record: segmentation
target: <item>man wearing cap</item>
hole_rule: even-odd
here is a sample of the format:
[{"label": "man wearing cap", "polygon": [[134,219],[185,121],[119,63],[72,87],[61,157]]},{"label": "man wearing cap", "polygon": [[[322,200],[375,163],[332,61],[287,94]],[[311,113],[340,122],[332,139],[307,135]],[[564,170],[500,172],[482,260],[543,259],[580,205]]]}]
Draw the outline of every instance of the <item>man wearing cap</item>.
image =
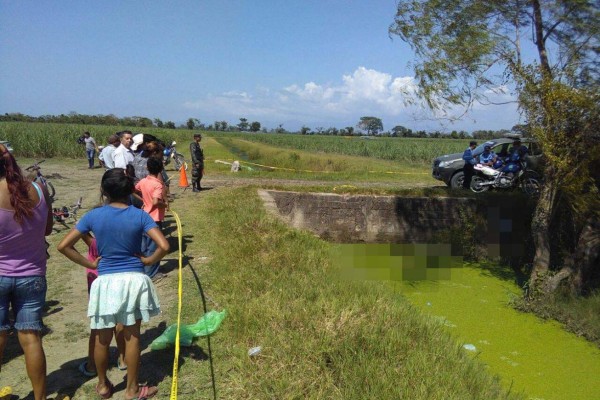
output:
[{"label": "man wearing cap", "polygon": [[491,147],[490,145],[486,145],[485,144],[483,153],[479,155],[479,163],[485,166],[493,166],[496,161],[497,157],[495,153],[491,151]]},{"label": "man wearing cap", "polygon": [[122,131],[120,137],[120,145],[113,153],[113,158],[114,168],[121,168],[125,169],[128,164],[132,164],[134,158],[134,154],[132,150],[132,131]]},{"label": "man wearing cap", "polygon": [[512,146],[509,151],[510,161],[515,161],[515,162],[523,159],[528,151],[527,147],[523,145],[520,139],[515,139],[513,142]]},{"label": "man wearing cap", "polygon": [[192,178],[193,192],[198,192],[202,189],[200,182],[202,178],[204,171],[204,157],[203,150],[200,145],[200,143],[202,136],[199,132],[193,135],[194,141],[190,145],[190,151],[193,165],[192,172]]},{"label": "man wearing cap", "polygon": [[471,182],[474,172],[474,166],[477,162],[475,157],[473,155],[473,151],[477,145],[476,141],[470,141],[469,146],[463,154],[462,159],[465,161],[464,172],[463,189],[470,189]]},{"label": "man wearing cap", "polygon": [[103,164],[104,168],[108,170],[114,168],[113,154],[116,149],[120,144],[119,138],[116,134],[112,135],[108,138],[108,146],[104,147],[99,155],[99,159]]}]

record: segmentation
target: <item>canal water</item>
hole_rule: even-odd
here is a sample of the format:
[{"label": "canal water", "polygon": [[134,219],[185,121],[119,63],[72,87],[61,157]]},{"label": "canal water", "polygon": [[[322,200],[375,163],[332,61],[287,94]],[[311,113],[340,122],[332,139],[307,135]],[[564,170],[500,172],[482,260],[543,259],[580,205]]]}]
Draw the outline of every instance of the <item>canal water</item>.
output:
[{"label": "canal water", "polygon": [[531,314],[521,313],[510,306],[511,297],[522,295],[519,287],[510,280],[503,279],[501,274],[494,274],[493,267],[486,269],[466,266],[447,271],[449,279],[427,280],[399,283],[397,289],[426,314],[440,320],[464,347],[466,351],[485,363],[492,374],[499,375],[505,386],[526,394],[526,398],[539,400],[564,399],[600,399],[600,349],[586,340],[564,330],[560,324],[554,321],[545,321]]}]

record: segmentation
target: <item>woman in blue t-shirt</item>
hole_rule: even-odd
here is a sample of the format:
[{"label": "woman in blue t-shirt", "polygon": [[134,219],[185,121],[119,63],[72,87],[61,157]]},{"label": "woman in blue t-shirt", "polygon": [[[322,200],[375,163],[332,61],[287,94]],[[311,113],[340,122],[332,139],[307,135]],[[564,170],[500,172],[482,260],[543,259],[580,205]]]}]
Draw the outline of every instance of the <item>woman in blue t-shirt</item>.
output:
[{"label": "woman in blue t-shirt", "polygon": [[[108,369],[109,349],[113,334],[113,328],[118,324],[122,324],[125,338],[125,361],[128,367],[125,399],[146,398],[153,397],[157,392],[157,387],[138,386],[138,368],[140,356],[140,323],[159,313],[159,300],[151,280],[144,272],[144,266],[156,263],[166,255],[169,249],[169,244],[155,223],[146,212],[128,205],[128,200],[134,189],[133,178],[127,175],[124,169],[115,168],[105,172],[102,178],[101,187],[102,194],[106,199],[106,204],[90,211],[82,217],[75,227],[58,245],[58,250],[71,260],[85,267],[98,270],[98,277],[91,286],[88,312],[92,334],[95,338],[94,357],[99,381],[96,387],[97,394],[104,398],[111,398],[115,388],[105,375]],[[91,231],[96,238],[99,256],[95,261],[90,261],[73,247],[83,236]],[[156,251],[152,255],[145,257],[140,254],[143,233],[148,234],[157,245]]]}]

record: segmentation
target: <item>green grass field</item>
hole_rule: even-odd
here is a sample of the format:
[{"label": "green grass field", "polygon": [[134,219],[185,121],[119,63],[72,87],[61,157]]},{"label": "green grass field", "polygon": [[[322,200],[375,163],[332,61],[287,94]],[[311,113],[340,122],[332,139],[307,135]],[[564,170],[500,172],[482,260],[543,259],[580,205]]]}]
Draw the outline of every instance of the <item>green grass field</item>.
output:
[{"label": "green grass field", "polygon": [[211,132],[211,136],[218,138],[238,138],[281,148],[294,149],[315,153],[340,154],[354,156],[366,157],[403,163],[422,164],[430,165],[433,158],[445,154],[461,152],[466,148],[469,140],[436,139],[426,138],[353,137],[324,136],[320,135],[306,135],[251,133],[233,133]]},{"label": "green grass field", "polygon": [[[332,246],[308,233],[292,230],[266,213],[254,187],[209,190],[197,199],[186,196],[172,205],[184,222],[183,232],[189,265],[184,272],[184,322],[193,321],[203,312],[194,275],[198,276],[208,300],[208,309],[227,309],[229,314],[222,327],[211,339],[219,397],[230,399],[399,399],[504,399],[521,397],[509,393],[457,344],[437,321],[424,317],[402,297],[392,291],[386,282],[351,282],[340,279],[340,271],[330,263]],[[207,363],[185,363],[180,371],[180,386],[184,392],[197,395],[179,396],[186,399],[210,397],[210,373]],[[258,358],[247,357],[248,348],[261,345],[262,351]],[[205,349],[206,341],[198,341]],[[171,316],[176,308],[171,304]]]}]

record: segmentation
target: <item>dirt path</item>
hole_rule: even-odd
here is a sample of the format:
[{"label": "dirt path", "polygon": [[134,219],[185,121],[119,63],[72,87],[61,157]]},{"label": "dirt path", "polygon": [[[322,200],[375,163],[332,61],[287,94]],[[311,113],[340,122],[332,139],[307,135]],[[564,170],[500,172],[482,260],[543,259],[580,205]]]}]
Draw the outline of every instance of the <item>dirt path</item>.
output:
[{"label": "dirt path", "polygon": [[[71,263],[54,249],[74,222],[69,220],[67,226],[55,225],[55,232],[48,237],[51,257],[48,261],[48,281],[47,310],[43,320],[50,330],[44,335],[44,347],[46,354],[49,398],[55,398],[59,392],[75,399],[98,399],[94,389],[97,379],[83,377],[77,368],[87,355],[89,321],[86,316],[87,306],[87,286],[84,268]],[[103,169],[88,170],[85,166],[85,160],[48,160],[42,165],[44,174],[52,181],[57,193],[54,207],[74,204],[80,196],[84,199],[82,213],[99,202],[99,184]],[[164,312],[176,301],[175,289],[177,276],[175,271],[156,284],[164,313],[142,326],[142,365],[151,365],[152,369],[141,367],[140,381],[159,382],[171,374],[172,362],[172,352],[149,352],[149,344],[162,333],[167,324],[172,322]],[[10,338],[4,357],[0,379],[0,387],[10,385],[13,389],[12,400],[33,399],[30,383],[25,370],[24,359],[14,333]],[[344,185],[348,182],[288,180],[272,179],[251,179],[234,175],[202,180],[204,186],[216,190],[225,187],[250,185],[263,186],[321,186]],[[125,372],[116,369],[116,347],[112,354],[109,378],[116,386],[116,398],[123,398]],[[369,182],[354,185],[362,187],[393,188],[396,184]],[[164,258],[169,265],[176,265],[176,251]],[[167,390],[163,390],[158,399],[168,399]],[[172,247],[177,248],[172,232]],[[84,246],[77,246],[81,252],[87,251]],[[185,195],[179,190],[173,190],[178,195]],[[168,171],[169,175],[176,175],[175,171]]]}]

